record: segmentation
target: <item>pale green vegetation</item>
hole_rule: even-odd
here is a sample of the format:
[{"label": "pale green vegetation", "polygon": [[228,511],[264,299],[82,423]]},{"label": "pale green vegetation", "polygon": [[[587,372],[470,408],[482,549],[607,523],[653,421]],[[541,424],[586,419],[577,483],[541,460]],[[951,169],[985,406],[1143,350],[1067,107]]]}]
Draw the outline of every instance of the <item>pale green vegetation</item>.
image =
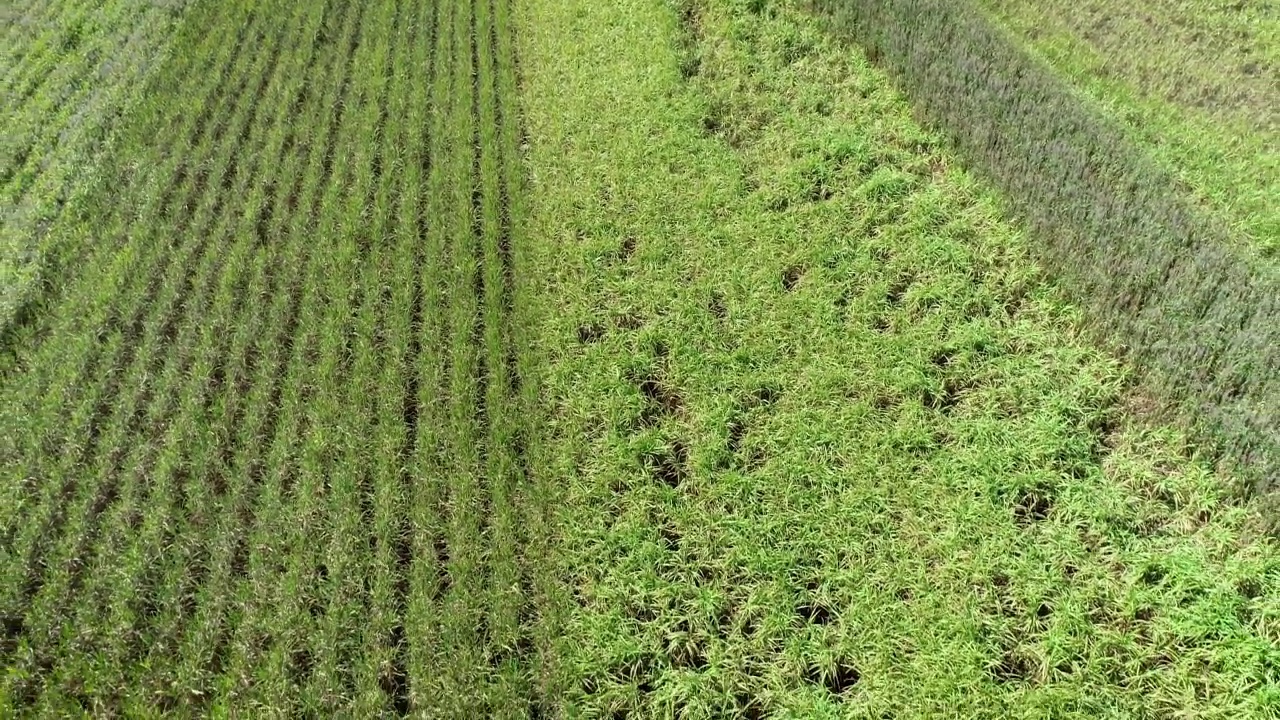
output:
[{"label": "pale green vegetation", "polygon": [[798,718],[849,717],[1267,717],[1280,702],[1280,561],[1256,514],[1177,432],[1149,421],[1129,370],[1084,339],[1078,316],[1029,258],[1028,241],[936,135],[921,128],[885,76],[785,0],[415,0],[193,1],[91,176],[48,228],[58,279],[6,340],[0,395],[0,715],[58,717]]}]

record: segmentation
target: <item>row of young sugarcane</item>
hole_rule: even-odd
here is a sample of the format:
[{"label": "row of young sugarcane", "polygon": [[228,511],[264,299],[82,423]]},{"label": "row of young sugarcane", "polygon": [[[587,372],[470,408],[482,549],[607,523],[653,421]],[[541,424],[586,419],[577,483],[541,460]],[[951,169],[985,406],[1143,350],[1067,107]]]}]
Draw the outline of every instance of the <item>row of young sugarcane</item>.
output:
[{"label": "row of young sugarcane", "polygon": [[0,294],[0,326],[8,338],[30,312],[28,305],[38,305],[47,284],[56,283],[59,272],[56,265],[65,249],[54,244],[48,232],[71,199],[87,191],[118,128],[138,104],[147,79],[167,56],[168,44],[190,5],[184,0],[165,6],[117,1],[99,4],[69,1],[59,2],[27,2],[11,9],[0,67],[0,94],[6,99],[2,112],[6,132],[0,143],[0,204],[5,208],[0,230],[0,274],[5,289]]}]

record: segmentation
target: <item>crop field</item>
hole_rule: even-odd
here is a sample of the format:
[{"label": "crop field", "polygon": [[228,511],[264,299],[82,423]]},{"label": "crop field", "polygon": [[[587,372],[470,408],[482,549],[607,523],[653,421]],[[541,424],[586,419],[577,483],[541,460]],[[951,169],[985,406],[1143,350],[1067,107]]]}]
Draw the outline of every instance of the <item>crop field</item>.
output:
[{"label": "crop field", "polygon": [[0,329],[4,329],[39,294],[42,284],[55,282],[57,271],[50,267],[59,249],[46,243],[48,229],[71,197],[86,187],[121,118],[130,113],[140,100],[139,88],[166,56],[167,45],[190,3],[186,0],[146,3],[127,0],[100,2],[19,0],[0,9],[0,120],[5,130],[0,142],[0,309]]},{"label": "crop field", "polygon": [[4,704],[45,714],[272,708],[277,712],[401,714],[463,688],[492,688],[496,704],[523,694],[530,643],[519,622],[527,570],[518,551],[523,529],[516,397],[521,393],[509,314],[515,288],[509,221],[514,77],[505,3],[209,3],[197,7],[151,87],[151,108],[122,139],[120,175],[100,185],[58,231],[84,234],[82,268],[25,333],[4,385],[3,542]]},{"label": "crop field", "polygon": [[1280,179],[1280,19],[1280,8],[1267,0],[1221,3],[1202,1],[1145,0],[1121,3],[1099,0],[1071,3],[981,0],[985,10],[1002,21],[1015,37],[1120,119],[1206,205],[1222,217],[1266,258],[1280,254],[1280,204],[1274,199]]},{"label": "crop field", "polygon": [[[248,0],[102,4],[30,0],[5,14],[5,113],[47,113],[18,92],[24,65],[94,12],[79,43],[155,32],[88,157],[43,150],[75,182],[42,225],[32,293],[6,326],[0,375],[0,717],[791,718],[948,717],[1269,718],[1280,708],[1280,554],[1260,509],[1178,426],[1161,423],[1148,387],[1082,330],[1086,319],[1033,259],[1033,241],[939,135],[924,128],[886,74],[790,0]],[[80,63],[71,50],[41,62]],[[5,178],[25,172],[5,155]]]}]

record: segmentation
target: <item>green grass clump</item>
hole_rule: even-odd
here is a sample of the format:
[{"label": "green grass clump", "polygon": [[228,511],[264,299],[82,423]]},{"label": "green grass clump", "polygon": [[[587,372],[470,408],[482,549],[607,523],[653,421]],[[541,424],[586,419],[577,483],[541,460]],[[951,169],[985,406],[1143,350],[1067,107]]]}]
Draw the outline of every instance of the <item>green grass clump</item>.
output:
[{"label": "green grass clump", "polygon": [[1273,544],[1249,535],[1253,507],[1229,502],[1219,480],[1179,435],[1133,422],[1140,399],[1123,367],[1080,337],[1078,313],[1064,306],[1029,257],[1028,244],[936,135],[920,128],[883,73],[826,36],[790,3],[720,0],[533,1],[518,8],[530,179],[530,252],[538,269],[546,422],[539,472],[557,482],[552,545],[564,587],[551,609],[563,635],[550,681],[570,717],[1153,717],[1183,713],[1206,717],[1266,717],[1280,699],[1275,650],[1279,573]]},{"label": "green grass clump", "polygon": [[[1037,252],[1068,293],[1086,311],[1093,329],[1145,371],[1150,387],[1194,429],[1197,441],[1211,449],[1254,491],[1267,493],[1280,476],[1280,427],[1270,409],[1280,405],[1280,325],[1273,320],[1280,312],[1275,267],[1235,243],[1229,228],[1176,190],[1176,180],[1129,137],[1124,127],[1074,90],[1062,76],[1018,46],[1002,28],[968,2],[836,0],[813,3],[840,32],[850,35],[897,76],[926,116],[943,127],[964,156],[999,187],[1004,198],[1040,241]],[[1266,182],[1270,171],[1263,167],[1257,176]]]}]

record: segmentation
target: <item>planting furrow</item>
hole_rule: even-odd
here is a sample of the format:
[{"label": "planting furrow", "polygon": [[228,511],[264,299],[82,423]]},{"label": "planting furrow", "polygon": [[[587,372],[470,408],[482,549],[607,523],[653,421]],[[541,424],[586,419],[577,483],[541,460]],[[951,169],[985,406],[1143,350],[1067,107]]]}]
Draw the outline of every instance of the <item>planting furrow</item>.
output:
[{"label": "planting furrow", "polygon": [[74,138],[84,124],[110,123],[110,113],[103,108],[104,99],[129,90],[126,86],[130,77],[144,78],[151,63],[160,56],[165,37],[172,27],[170,14],[146,8],[117,7],[100,8],[95,18],[108,17],[108,25],[95,29],[90,45],[75,48],[74,60],[63,57],[56,64],[56,70],[39,75],[41,85],[32,88],[34,97],[24,98],[14,113],[5,120],[11,130],[0,150],[0,194],[15,207],[21,206],[43,173],[58,169],[66,148],[75,144]]},{"label": "planting furrow", "polygon": [[109,158],[120,146],[121,129],[146,106],[155,70],[174,64],[169,49],[173,41],[187,36],[183,30],[190,5],[183,0],[164,8],[127,2],[96,9],[85,25],[71,30],[85,37],[70,55],[56,59],[55,67],[43,69],[43,75],[60,79],[46,84],[4,123],[9,130],[0,149],[0,174],[7,178],[0,186],[0,202],[5,220],[0,226],[0,273],[10,280],[0,290],[0,325],[5,343],[36,315],[48,292],[61,286],[80,267],[65,256],[83,251],[84,238],[75,231],[75,223],[61,221],[66,208],[83,209]]},{"label": "planting furrow", "polygon": [[[30,363],[33,371],[20,376],[11,391],[21,404],[37,401],[39,407],[26,409],[14,435],[21,445],[15,454],[27,463],[56,462],[52,469],[44,469],[38,464],[31,468],[33,477],[58,476],[56,460],[77,452],[76,443],[87,443],[77,451],[87,455],[106,419],[111,384],[119,379],[99,368],[114,366],[141,332],[146,312],[160,288],[161,266],[144,254],[137,258],[134,251],[142,244],[144,253],[157,248],[165,254],[178,244],[160,240],[170,236],[162,229],[152,229],[142,216],[129,226],[121,223],[118,214],[110,222],[111,232],[125,240],[131,227],[143,228],[143,240],[125,246],[113,264],[118,280],[79,285],[86,293],[63,304],[72,317],[91,318],[97,313],[97,321],[79,326],[84,330],[68,330],[57,345],[44,347]],[[178,198],[172,188],[192,190],[185,164],[178,166],[176,180],[165,192],[166,199]],[[188,203],[176,220],[175,230],[182,231],[194,210]],[[100,288],[124,285],[120,295],[108,295]],[[6,536],[11,537],[21,515],[9,519]],[[116,344],[101,341],[103,336],[111,337],[112,331],[123,333]],[[66,428],[66,436],[41,431],[49,427]],[[64,497],[76,486],[66,484],[56,493]],[[132,304],[136,309],[130,321],[121,320]],[[42,388],[30,388],[27,383],[47,381]],[[142,300],[130,298],[129,293],[145,292]],[[87,397],[66,389],[88,390]],[[58,487],[55,483],[44,483],[47,490]],[[208,146],[203,130],[197,136]],[[241,59],[235,52],[227,60]],[[86,312],[86,305],[95,308],[96,312]],[[147,266],[158,268],[148,274]],[[73,482],[76,478],[71,474],[66,481]],[[194,155],[209,151],[197,149]],[[79,416],[80,422],[67,422]],[[44,373],[54,372],[52,379]]]},{"label": "planting furrow", "polygon": [[[148,420],[147,427],[170,428],[171,432],[167,441],[143,443],[143,458],[128,463],[136,475],[146,478],[153,475],[159,454],[169,454],[168,467],[186,462],[178,443],[190,443],[192,416],[205,412],[224,389],[225,382],[219,374],[224,374],[234,330],[245,321],[243,311],[247,297],[261,297],[261,293],[247,293],[250,284],[259,285],[266,270],[263,264],[280,261],[275,257],[259,263],[259,218],[277,199],[272,189],[276,182],[275,173],[287,160],[293,134],[296,129],[284,100],[292,96],[294,79],[307,76],[291,68],[280,73],[291,84],[279,89],[276,116],[271,124],[261,124],[270,147],[253,152],[252,157],[276,157],[275,162],[248,171],[233,193],[237,196],[259,197],[253,212],[236,212],[237,223],[215,234],[232,241],[228,264],[231,271],[211,273],[209,282],[218,281],[217,302],[209,308],[198,308],[194,315],[211,320],[199,324],[185,323],[176,345],[184,350],[176,375],[187,382],[181,392],[165,393],[172,401],[160,420]],[[156,563],[145,570],[148,577],[115,578],[114,583],[120,591],[132,595],[137,588],[154,586],[160,566]],[[170,535],[166,540],[151,539],[153,557],[172,542],[174,526],[186,519],[178,505],[166,526]],[[133,599],[133,617],[145,617],[154,613],[141,612],[144,607],[159,607],[162,603],[156,597]],[[146,627],[134,624],[130,629],[134,638],[145,635]],[[132,529],[142,520],[135,509],[126,526]],[[232,438],[226,436],[226,443],[218,451],[223,456]],[[148,484],[144,484],[141,503],[146,504]],[[154,482],[163,483],[171,479],[162,473]],[[191,463],[196,468],[206,467],[207,460]],[[117,600],[116,607],[128,608],[131,603]],[[98,561],[108,567],[114,565],[108,557]],[[254,308],[251,316],[260,321],[261,314]],[[173,435],[188,435],[186,440],[175,440]],[[185,399],[180,409],[176,403],[179,396]],[[305,35],[314,35],[319,28],[311,28]],[[193,372],[193,367],[205,368],[206,372]],[[309,52],[308,64],[314,60],[314,52]],[[216,486],[213,500],[219,499]],[[134,544],[145,542],[139,536]]]},{"label": "planting furrow", "polygon": [[50,19],[66,14],[69,7],[74,7],[73,0],[20,0],[6,5],[0,12],[0,23],[3,27],[3,36],[0,36],[0,48],[3,48],[5,71],[1,76],[8,76],[24,56],[38,50],[44,43],[40,43],[40,32],[49,30],[51,25],[57,27]]},{"label": "planting furrow", "polygon": [[119,13],[119,3],[108,2],[99,5],[83,0],[73,0],[62,2],[46,2],[40,5],[33,3],[23,12],[23,17],[10,28],[25,30],[25,36],[7,37],[1,41],[9,51],[4,73],[6,97],[11,98],[15,108],[34,91],[26,86],[37,86],[48,81],[48,70],[59,68],[69,55],[73,56],[81,49],[88,27],[90,41],[102,17],[112,18]]},{"label": "planting furrow", "polygon": [[[332,476],[343,481],[335,485],[335,508],[329,515],[335,526],[326,564],[334,578],[363,578],[361,583],[335,584],[320,633],[315,637],[315,679],[328,678],[329,686],[317,683],[313,692],[353,698],[350,707],[359,715],[375,715],[388,704],[394,708],[408,703],[407,688],[397,690],[394,673],[388,677],[383,658],[369,655],[394,631],[386,609],[391,577],[386,571],[393,545],[390,531],[400,503],[387,493],[394,490],[397,433],[391,419],[399,416],[393,384],[399,375],[386,338],[404,334],[392,326],[394,294],[391,290],[395,229],[403,187],[396,153],[404,139],[397,137],[403,124],[405,93],[399,68],[418,45],[405,32],[418,29],[417,21],[404,21],[405,7],[398,1],[383,6],[390,14],[376,17],[375,64],[380,54],[383,65],[367,91],[372,100],[367,111],[376,115],[365,138],[352,197],[360,202],[348,209],[341,236],[355,241],[356,277],[351,321],[345,330],[342,371],[347,378],[344,422],[353,423],[351,435],[365,440],[348,445],[333,463]],[[389,129],[388,117],[398,120]]]},{"label": "planting furrow", "polygon": [[506,406],[512,415],[503,447],[509,458],[510,502],[515,509],[516,581],[521,593],[513,602],[516,621],[513,658],[522,675],[523,701],[530,717],[549,716],[564,695],[564,688],[554,686],[560,676],[553,645],[561,636],[557,627],[563,579],[555,572],[558,548],[552,547],[552,497],[559,480],[549,472],[536,472],[542,457],[535,457],[545,425],[546,400],[539,384],[538,361],[531,349],[539,345],[539,338],[535,338],[538,300],[531,291],[534,284],[520,268],[538,268],[527,259],[532,248],[518,236],[525,214],[524,169],[520,149],[528,144],[517,98],[521,85],[511,0],[491,0],[496,103],[496,152],[501,175],[499,181],[498,247],[502,270],[504,324],[504,366],[508,391]]},{"label": "planting furrow", "polygon": [[[346,544],[350,536],[367,537],[359,528],[360,503],[359,470],[343,462],[355,452],[355,439],[368,436],[358,402],[353,406],[347,393],[364,379],[354,376],[354,345],[364,339],[353,337],[352,320],[360,314],[364,296],[361,280],[363,251],[352,227],[364,210],[357,203],[362,198],[368,165],[359,141],[376,116],[378,101],[370,82],[376,78],[385,20],[368,12],[362,25],[363,51],[357,59],[351,125],[360,130],[351,137],[352,146],[345,154],[344,182],[337,188],[347,202],[339,202],[323,219],[318,237],[326,257],[326,273],[316,280],[317,290],[327,301],[316,319],[320,340],[315,361],[314,392],[309,401],[313,423],[324,430],[304,438],[299,471],[299,513],[316,517],[314,535],[296,537],[287,559],[291,570],[307,573],[299,596],[284,599],[277,607],[272,624],[281,633],[276,645],[288,654],[289,662],[269,681],[296,687],[300,705],[312,712],[333,713],[339,703],[349,702],[354,685],[352,669],[337,660],[350,640],[347,631],[362,615],[365,578],[361,567],[367,539],[353,555]],[[309,570],[324,566],[324,577],[315,577]]]},{"label": "planting furrow", "polygon": [[319,420],[337,439],[322,465],[326,480],[325,544],[318,557],[329,570],[329,582],[315,589],[325,611],[308,639],[313,667],[304,693],[305,706],[323,707],[342,697],[361,715],[373,711],[362,703],[358,683],[367,689],[363,703],[379,696],[375,682],[361,683],[358,659],[375,579],[371,574],[374,531],[373,458],[369,452],[378,435],[374,379],[382,363],[374,346],[381,292],[379,251],[385,209],[373,204],[378,190],[383,137],[388,109],[389,69],[395,61],[398,3],[386,2],[368,12],[364,23],[367,51],[360,61],[359,112],[352,118],[362,131],[352,158],[352,175],[326,247],[332,254],[329,296],[337,299],[330,308],[326,335],[335,338],[336,359],[332,378],[319,386],[315,405],[336,414],[319,416]]},{"label": "planting furrow", "polygon": [[[386,336],[388,344],[404,352],[398,375],[390,375],[384,383],[387,397],[394,399],[399,384],[401,427],[393,464],[383,473],[388,498],[380,506],[390,506],[382,521],[387,528],[382,538],[385,571],[391,585],[382,604],[389,627],[385,638],[372,639],[379,682],[391,714],[405,718],[414,707],[413,637],[429,641],[431,635],[413,607],[433,602],[415,569],[435,565],[417,558],[434,559],[433,548],[420,546],[431,525],[422,518],[422,508],[435,509],[427,498],[436,493],[440,479],[434,437],[420,438],[424,432],[433,434],[441,415],[423,395],[423,366],[438,367],[434,345],[424,348],[426,294],[423,277],[433,256],[428,252],[430,226],[422,193],[433,177],[432,153],[439,150],[431,144],[439,137],[437,105],[437,47],[439,2],[418,4],[424,29],[421,42],[414,49],[426,52],[424,58],[415,53],[409,68],[424,67],[422,90],[409,83],[403,118],[400,143],[413,149],[406,156],[404,185],[390,214],[391,227],[397,240],[393,276],[406,279],[407,297]],[[411,71],[405,79],[417,76]]]},{"label": "planting furrow", "polygon": [[[210,463],[202,476],[203,484],[218,498],[249,480],[255,489],[267,470],[261,457],[247,460],[239,455],[246,442],[252,445],[257,439],[243,430],[247,413],[259,407],[253,401],[252,391],[261,387],[272,387],[267,396],[268,413],[277,413],[285,365],[291,356],[291,346],[297,331],[297,307],[286,301],[285,319],[280,321],[278,312],[270,314],[277,319],[262,326],[262,333],[275,326],[282,335],[265,344],[260,334],[254,333],[239,352],[238,370],[226,380],[228,408],[224,404],[222,422],[214,422],[220,438],[216,462]],[[289,268],[303,268],[296,257],[286,260],[286,249],[266,244],[270,234],[264,222],[268,216],[281,218],[281,229],[296,210],[297,198],[302,189],[309,154],[298,157],[295,151],[298,124],[291,124],[281,147],[282,156],[292,161],[279,182],[291,185],[287,195],[275,199],[280,208],[270,209],[265,205],[255,219],[252,231],[256,247],[270,250],[270,257],[264,270],[266,289],[261,297],[289,299],[288,293],[279,293],[281,276]],[[232,535],[238,539],[230,555],[232,567],[238,565],[247,548],[245,537],[254,499],[236,493],[228,503],[242,524]],[[322,28],[314,34],[310,58],[301,78],[309,78],[314,64],[329,41],[328,32]],[[192,583],[184,593],[191,594],[204,591],[199,571],[206,567],[202,552],[200,557],[180,563],[178,567],[195,566]],[[277,367],[276,371],[260,379],[256,377],[261,360],[274,349],[290,345],[281,352],[275,366],[268,363],[262,367]],[[310,83],[305,80],[299,86],[285,117],[294,117],[303,106]],[[220,656],[220,641],[213,643],[211,659]],[[267,427],[263,434],[268,443],[274,435],[274,427]],[[335,67],[329,64],[320,78],[328,77]],[[327,22],[332,18],[327,9],[323,16]],[[339,30],[345,10],[336,24]]]},{"label": "planting furrow", "polygon": [[485,502],[483,417],[486,410],[483,386],[478,383],[484,376],[482,349],[478,344],[483,332],[483,307],[478,292],[483,290],[483,257],[476,232],[478,207],[477,146],[472,4],[468,2],[452,2],[448,57],[452,60],[445,116],[445,155],[439,158],[449,203],[444,207],[442,229],[447,272],[442,275],[447,301],[444,313],[448,316],[447,415],[445,441],[447,494],[439,498],[446,523],[445,543],[447,584],[440,606],[440,635],[436,649],[441,665],[437,680],[443,685],[437,694],[452,688],[468,688],[448,699],[443,713],[459,715],[478,715],[487,713],[488,674],[484,648],[488,634],[484,593],[487,556],[483,534],[483,506]]},{"label": "planting furrow", "polygon": [[[285,395],[286,372],[296,359],[299,334],[306,334],[301,316],[301,294],[290,290],[304,281],[309,246],[305,224],[287,233],[288,247],[274,252],[265,274],[275,302],[262,334],[273,339],[264,343],[262,335],[246,347],[242,369],[234,382],[242,401],[230,409],[230,420],[217,423],[226,442],[217,449],[217,459],[205,472],[202,490],[219,493],[214,502],[224,510],[210,520],[213,542],[191,550],[195,554],[174,566],[165,585],[193,601],[156,630],[163,643],[182,644],[185,669],[180,675],[195,679],[189,695],[209,701],[209,684],[217,679],[226,663],[226,646],[235,624],[227,588],[243,582],[250,554],[249,534],[259,517],[255,509],[261,493],[274,491],[265,485],[278,478],[276,464],[263,455],[277,438],[276,424],[289,403]],[[296,173],[289,196],[281,199],[286,209],[295,204],[302,173],[299,164],[314,171],[304,191],[312,199],[307,206],[317,208],[329,180],[318,171],[328,150],[328,140],[313,145],[301,143],[311,149],[293,166]],[[321,135],[335,124],[328,116],[310,114],[319,121]],[[330,44],[329,32],[323,31],[315,37],[320,49]],[[317,107],[331,107],[336,96],[331,96],[326,104],[315,98]],[[347,29],[354,27],[344,10],[337,19],[347,18]],[[282,147],[292,147],[298,143],[286,141]]]},{"label": "planting furrow", "polygon": [[77,10],[63,6],[55,17],[35,22],[46,34],[41,38],[25,38],[12,41],[16,62],[6,62],[0,68],[0,91],[5,99],[3,114],[9,119],[26,111],[31,105],[24,101],[49,84],[65,80],[75,81],[77,73],[86,73],[92,60],[100,58],[105,50],[113,49],[127,41],[125,35],[136,36],[143,25],[154,20],[158,14],[151,8],[126,7],[127,3],[110,2],[91,8],[92,12],[86,12],[86,5]]},{"label": "planting furrow", "polygon": [[[155,389],[146,378],[155,374],[157,364],[164,361],[159,347],[172,341],[179,325],[189,310],[190,290],[198,275],[191,267],[209,269],[203,264],[212,234],[209,224],[220,220],[231,183],[237,174],[234,159],[248,138],[246,134],[262,107],[259,101],[268,79],[272,76],[280,47],[274,44],[265,65],[254,73],[261,79],[240,120],[238,134],[219,162],[221,167],[218,190],[196,186],[195,192],[212,198],[206,210],[196,214],[196,227],[190,232],[195,241],[186,246],[185,254],[172,267],[173,273],[165,276],[154,275],[126,334],[135,340],[126,345],[122,356],[105,374],[119,382],[119,378],[133,376],[135,365],[143,364],[147,367],[134,391],[131,413],[124,419],[125,437],[135,436],[145,418],[144,412]],[[122,461],[126,446],[117,443],[106,453],[107,466],[117,466]],[[98,445],[90,444],[79,465],[86,465],[101,457]],[[99,401],[100,417],[110,404],[117,404],[116,392],[107,392]],[[222,133],[215,130],[213,141],[218,142]],[[111,495],[109,483],[103,490],[106,495]],[[217,275],[215,267],[205,275]],[[178,231],[186,233],[186,228],[180,226]]]},{"label": "planting furrow", "polygon": [[449,689],[441,682],[447,660],[440,652],[444,629],[443,603],[452,585],[448,539],[452,468],[449,452],[451,412],[451,329],[453,321],[449,308],[449,280],[454,261],[449,253],[451,208],[457,204],[456,189],[452,187],[448,171],[452,166],[451,104],[454,84],[453,21],[458,3],[432,3],[426,79],[430,84],[416,159],[421,181],[409,232],[412,294],[408,322],[410,339],[403,413],[405,430],[406,464],[404,478],[410,498],[411,560],[398,550],[398,562],[408,574],[408,597],[403,611],[404,637],[397,652],[403,659],[413,697],[429,702]]},{"label": "planting furrow", "polygon": [[[283,333],[273,373],[261,383],[267,394],[264,405],[259,429],[254,434],[269,452],[261,460],[255,459],[262,450],[249,446],[239,466],[260,477],[271,477],[271,483],[256,490],[254,506],[245,505],[244,520],[251,518],[229,548],[233,581],[240,587],[255,583],[259,573],[285,573],[284,582],[296,590],[285,597],[300,601],[296,568],[261,568],[261,553],[278,547],[280,557],[292,554],[288,548],[305,544],[293,534],[293,519],[299,519],[302,527],[319,518],[318,510],[298,511],[297,504],[314,500],[313,488],[296,488],[297,481],[308,482],[311,476],[301,464],[307,460],[293,458],[295,444],[304,442],[305,428],[316,423],[313,390],[318,382],[313,374],[322,355],[318,344],[325,333],[317,325],[326,293],[318,296],[313,287],[326,248],[315,241],[333,231],[321,210],[335,205],[335,191],[349,184],[353,169],[343,162],[335,167],[334,158],[343,161],[348,153],[335,151],[335,144],[345,141],[335,135],[340,129],[345,137],[350,130],[343,117],[352,80],[363,24],[360,4],[347,25],[344,51],[336,56],[344,66],[342,82],[332,84],[335,97],[320,106],[335,109],[327,118],[326,140],[317,154],[316,177],[309,213],[294,231],[295,242],[303,243],[298,261],[287,264],[300,272],[285,293],[284,318],[278,322]],[[259,640],[262,626],[277,604],[255,593],[233,625],[217,629],[214,638],[215,656],[230,654],[225,663],[233,674],[247,662],[257,665],[260,653],[276,651],[275,638]],[[214,609],[228,600],[218,591],[209,597]],[[296,666],[309,672],[310,661],[298,654]],[[291,681],[280,691],[295,697],[297,683]],[[336,170],[344,180],[336,185],[329,182]],[[249,692],[273,692],[255,684]],[[215,623],[219,613],[211,610],[206,617]],[[188,635],[192,641],[207,637],[198,632]],[[235,647],[222,649],[234,637]],[[281,536],[280,524],[291,529]],[[293,657],[282,657],[282,662],[293,663]],[[276,678],[289,673],[272,673]]]},{"label": "planting furrow", "polygon": [[40,29],[40,34],[26,39],[14,39],[12,47],[17,51],[14,63],[5,75],[7,87],[5,96],[14,110],[21,108],[47,78],[52,70],[56,71],[65,55],[74,48],[77,34],[67,31],[72,28],[83,26],[92,8],[92,3],[83,1],[78,3],[65,3],[49,6],[50,10],[43,19],[33,21],[30,26]]},{"label": "planting furrow", "polygon": [[480,153],[478,179],[481,188],[478,235],[483,251],[485,291],[479,296],[486,323],[480,352],[485,356],[486,376],[483,390],[487,395],[485,484],[488,501],[484,508],[486,545],[490,550],[486,577],[487,619],[486,658],[491,678],[490,703],[501,714],[523,709],[528,704],[527,667],[528,644],[521,627],[524,594],[529,583],[521,578],[519,509],[516,499],[520,468],[516,433],[519,414],[515,392],[518,380],[510,375],[515,349],[510,346],[509,323],[514,309],[509,305],[511,281],[510,237],[504,224],[505,183],[506,171],[502,143],[504,136],[498,71],[497,22],[494,3],[482,0],[473,6],[474,40],[477,88],[475,109]]},{"label": "planting furrow", "polygon": [[[9,388],[39,422],[0,447],[30,480],[6,489],[37,512],[6,516],[5,573],[22,581],[0,597],[19,619],[4,649],[20,663],[5,681],[5,697],[40,713],[224,714],[266,704],[288,714],[522,714],[531,705],[531,574],[522,550],[526,466],[516,272],[512,233],[513,113],[499,4],[490,0],[378,3],[241,7],[242,26],[220,20],[221,39],[162,68],[148,92],[142,126],[165,129],[155,144],[126,127],[123,147],[154,170],[103,169],[122,184],[130,203],[108,203],[106,179],[65,222],[87,238],[96,223],[106,242],[78,244],[94,262],[21,333],[14,367],[30,363],[36,373],[14,374]],[[181,107],[189,93],[204,99],[184,117],[161,106]],[[176,76],[199,70],[204,82],[185,90]]]},{"label": "planting furrow", "polygon": [[[184,187],[197,158],[184,149],[199,146],[216,125],[210,121],[237,97],[227,92],[249,32],[257,29],[263,17],[251,10],[243,22],[236,23],[234,40],[228,40],[217,31],[232,32],[230,24],[214,24],[215,30],[192,37],[194,27],[203,28],[208,18],[193,15],[174,44],[183,47],[194,42],[197,48],[182,52],[150,80],[144,98],[132,115],[139,121],[123,130],[113,157],[128,157],[134,153],[150,160],[141,167],[159,167],[156,171],[140,171],[128,163],[109,163],[76,200],[78,205],[73,215],[47,227],[58,239],[42,249],[41,272],[45,278],[73,278],[76,282],[64,296],[61,283],[51,288],[46,282],[20,298],[14,318],[5,318],[0,326],[0,353],[16,353],[20,337],[28,363],[15,358],[33,378],[21,377],[22,383],[43,379],[44,363],[34,358],[43,351],[44,340],[104,320],[99,315],[65,311],[89,302],[99,313],[114,306],[103,307],[102,287],[127,286],[114,278],[136,279],[140,273],[117,267],[131,256],[120,251],[130,236],[115,230],[104,235],[112,241],[103,242],[101,218],[107,218],[105,227],[120,228],[125,211],[135,218],[134,225],[150,230],[146,223],[136,222],[155,207],[137,207],[117,202],[121,186],[148,203],[158,196],[160,213],[173,214],[177,189]],[[177,93],[190,97],[180,110],[162,99]],[[196,12],[213,11],[207,5]],[[10,372],[8,361],[0,370]],[[150,262],[140,258],[138,267]],[[164,190],[157,196],[156,186]]]},{"label": "planting furrow", "polygon": [[95,62],[107,58],[125,44],[138,38],[147,24],[163,22],[166,16],[181,17],[182,3],[172,8],[140,7],[133,3],[117,1],[98,4],[84,3],[77,7],[65,4],[42,19],[34,21],[33,26],[42,29],[41,37],[14,40],[17,61],[0,71],[4,83],[0,88],[11,107],[5,108],[17,115],[28,109],[31,104],[26,101],[49,86],[64,83],[78,90],[83,78],[77,76],[92,71]]},{"label": "planting furrow", "polygon": [[[253,182],[265,152],[257,143],[266,141],[262,136],[272,125],[256,122],[262,108],[271,107],[273,103],[263,101],[266,86],[275,80],[279,51],[275,49],[261,84],[249,102],[255,113],[241,128],[241,133],[229,154],[229,169],[223,172],[221,190],[205,225],[194,229],[194,234],[206,238],[193,254],[202,269],[183,276],[175,293],[175,306],[165,318],[158,332],[156,346],[141,373],[142,377],[160,377],[168,374],[180,380],[185,380],[195,359],[192,335],[198,335],[202,326],[186,321],[191,316],[203,318],[212,313],[211,303],[219,283],[232,282],[239,286],[228,295],[233,302],[243,298],[243,287],[249,278],[233,270],[243,269],[235,259],[247,249],[241,244],[225,244],[233,232],[229,215],[222,210],[226,199],[243,197]],[[177,395],[165,383],[151,383],[143,391],[145,397],[159,396],[158,407],[142,410],[143,402],[134,406],[146,415],[136,413],[129,418],[123,435],[129,444],[112,448],[102,469],[109,482],[114,482],[122,472],[126,463],[138,466],[145,475],[149,461],[132,457],[131,452],[151,453],[156,450],[155,443],[147,441],[146,427],[167,427],[177,407]],[[240,169],[235,158],[243,153],[254,160],[247,171]],[[220,250],[210,255],[204,252],[208,244]],[[160,348],[178,347],[177,352],[163,353]],[[166,373],[165,366],[177,366],[176,372]],[[233,269],[232,274],[223,270],[229,263]],[[246,144],[250,144],[252,152],[244,152]],[[73,583],[72,593],[79,588]]]}]

